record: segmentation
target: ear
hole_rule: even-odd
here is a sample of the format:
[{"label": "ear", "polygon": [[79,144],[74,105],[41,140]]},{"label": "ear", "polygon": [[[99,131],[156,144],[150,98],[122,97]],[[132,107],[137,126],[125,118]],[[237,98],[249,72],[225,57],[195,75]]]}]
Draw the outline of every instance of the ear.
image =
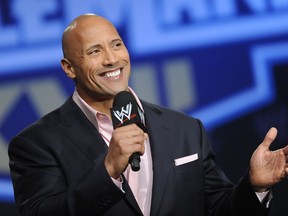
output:
[{"label": "ear", "polygon": [[64,58],[62,59],[61,60],[61,65],[63,70],[68,77],[72,79],[75,79],[76,75],[74,71],[74,69],[72,65],[68,59]]}]

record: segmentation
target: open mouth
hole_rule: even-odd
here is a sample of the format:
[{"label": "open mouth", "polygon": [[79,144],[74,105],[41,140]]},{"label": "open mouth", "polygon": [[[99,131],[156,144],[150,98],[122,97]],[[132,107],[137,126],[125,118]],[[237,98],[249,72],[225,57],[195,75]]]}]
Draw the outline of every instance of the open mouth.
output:
[{"label": "open mouth", "polygon": [[106,72],[100,75],[107,78],[114,78],[119,76],[121,72],[121,70],[120,69],[116,69],[118,70]]}]

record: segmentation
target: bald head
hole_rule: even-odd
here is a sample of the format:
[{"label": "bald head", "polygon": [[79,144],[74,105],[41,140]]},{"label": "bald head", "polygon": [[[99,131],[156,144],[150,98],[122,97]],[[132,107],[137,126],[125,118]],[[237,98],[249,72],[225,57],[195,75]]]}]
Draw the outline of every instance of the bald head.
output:
[{"label": "bald head", "polygon": [[90,13],[86,14],[84,14],[77,17],[70,23],[64,31],[62,37],[62,49],[64,58],[68,58],[69,59],[71,58],[71,54],[74,53],[78,51],[77,46],[78,46],[82,36],[85,35],[85,32],[88,32],[90,28],[97,26],[99,26],[100,29],[102,25],[107,25],[109,26],[117,31],[112,23],[103,17]]}]

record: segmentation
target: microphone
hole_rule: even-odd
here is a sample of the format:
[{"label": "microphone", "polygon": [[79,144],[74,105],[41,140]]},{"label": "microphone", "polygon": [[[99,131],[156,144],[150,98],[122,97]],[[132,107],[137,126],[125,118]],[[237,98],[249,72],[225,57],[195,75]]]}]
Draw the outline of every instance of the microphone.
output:
[{"label": "microphone", "polygon": [[[138,105],[134,97],[130,92],[126,91],[120,91],[115,97],[113,102],[113,106],[110,110],[112,118],[112,121],[114,129],[123,126],[135,123],[138,127],[140,127],[143,131],[147,133],[147,129],[146,128],[144,112],[142,110]],[[140,161],[141,161],[139,152],[134,152],[129,158],[129,162],[133,171],[138,171],[140,168]]]}]

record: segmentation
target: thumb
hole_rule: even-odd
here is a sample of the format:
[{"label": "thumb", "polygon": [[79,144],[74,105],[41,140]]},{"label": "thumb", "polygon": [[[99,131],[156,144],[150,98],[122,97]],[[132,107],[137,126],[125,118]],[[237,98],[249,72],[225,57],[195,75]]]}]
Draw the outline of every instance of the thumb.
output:
[{"label": "thumb", "polygon": [[263,145],[266,149],[270,149],[269,148],[271,144],[275,139],[277,135],[277,129],[274,127],[272,127],[267,133],[262,143],[260,144]]}]

